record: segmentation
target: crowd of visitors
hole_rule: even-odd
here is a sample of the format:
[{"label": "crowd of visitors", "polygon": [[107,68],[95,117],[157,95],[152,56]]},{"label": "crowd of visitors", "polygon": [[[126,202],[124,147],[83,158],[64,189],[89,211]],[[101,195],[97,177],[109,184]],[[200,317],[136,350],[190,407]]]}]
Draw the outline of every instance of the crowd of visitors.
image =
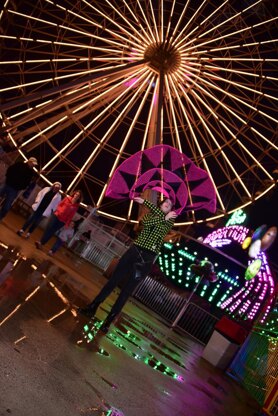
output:
[{"label": "crowd of visitors", "polygon": [[[85,307],[77,309],[79,313],[89,318],[94,316],[99,306],[110,294],[124,275],[128,278],[110,312],[100,328],[102,332],[106,333],[112,323],[120,313],[128,298],[139,284],[149,273],[159,253],[163,240],[173,226],[177,216],[171,200],[167,198],[160,202],[157,206],[147,200],[136,196],[133,201],[144,206],[150,211],[142,219],[142,229],[133,243],[120,259],[111,277],[94,300]],[[80,232],[79,228],[83,222],[82,218],[74,221],[75,216],[79,208],[83,197],[81,190],[76,190],[62,198],[62,183],[54,182],[52,186],[46,186],[38,192],[32,205],[32,213],[16,233],[22,237],[28,238],[44,219],[48,220],[40,240],[35,241],[36,248],[41,249],[53,237],[57,238],[48,253],[51,257],[62,247],[69,242],[77,230],[79,235],[78,244],[80,250],[91,238],[91,230]],[[35,157],[31,157],[27,160],[13,163],[7,168],[5,181],[0,188],[0,197],[2,197],[2,205],[0,209],[0,220],[6,216],[21,191],[25,191],[35,179],[39,172],[35,167],[39,164]]]}]

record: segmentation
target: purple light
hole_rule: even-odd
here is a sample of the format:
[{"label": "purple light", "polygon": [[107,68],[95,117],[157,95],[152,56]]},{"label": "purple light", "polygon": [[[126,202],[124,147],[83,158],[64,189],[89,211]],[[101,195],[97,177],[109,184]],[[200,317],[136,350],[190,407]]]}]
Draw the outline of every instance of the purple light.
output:
[{"label": "purple light", "polygon": [[137,82],[138,82],[138,78],[134,78],[130,79],[131,80],[125,82],[124,85],[127,87],[134,87]]},{"label": "purple light", "polygon": [[[245,286],[239,290],[223,302],[220,306],[221,309],[228,309],[231,313],[238,310],[238,313],[245,313],[248,318],[252,320],[259,314],[262,305],[267,302],[264,307],[263,316],[260,322],[264,322],[271,308],[274,298],[274,282],[268,263],[266,255],[264,252],[260,252],[256,257],[262,261],[261,271],[251,280],[245,282]],[[249,228],[239,225],[230,226],[224,227],[214,231],[204,239],[203,243],[218,248],[228,245],[233,241],[234,241],[241,245],[249,233]],[[247,263],[249,264],[255,259],[252,259]],[[255,300],[252,299],[255,294]]]},{"label": "purple light", "polygon": [[249,229],[243,226],[236,225],[220,228],[214,231],[205,238],[203,242],[205,244],[209,244],[210,246],[217,247],[221,247],[224,245],[228,245],[233,241],[237,241],[240,245],[244,241],[247,235],[248,235]]}]

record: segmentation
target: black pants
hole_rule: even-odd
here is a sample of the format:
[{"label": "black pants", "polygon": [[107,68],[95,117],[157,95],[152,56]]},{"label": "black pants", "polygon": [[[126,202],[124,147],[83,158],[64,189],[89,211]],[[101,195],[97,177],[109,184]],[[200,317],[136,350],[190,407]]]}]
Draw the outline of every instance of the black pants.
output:
[{"label": "black pants", "polygon": [[110,314],[117,315],[122,309],[128,298],[133,292],[138,285],[149,273],[156,257],[155,253],[147,250],[141,249],[138,246],[132,245],[120,259],[109,281],[108,281],[94,300],[95,303],[101,303],[106,299],[124,276],[128,276],[128,279],[121,291],[118,298],[112,308]]},{"label": "black pants", "polygon": [[25,231],[29,228],[29,230],[28,230],[30,234],[36,229],[44,217],[43,218],[43,213],[45,209],[43,211],[38,209],[32,213],[24,224],[21,228]]}]

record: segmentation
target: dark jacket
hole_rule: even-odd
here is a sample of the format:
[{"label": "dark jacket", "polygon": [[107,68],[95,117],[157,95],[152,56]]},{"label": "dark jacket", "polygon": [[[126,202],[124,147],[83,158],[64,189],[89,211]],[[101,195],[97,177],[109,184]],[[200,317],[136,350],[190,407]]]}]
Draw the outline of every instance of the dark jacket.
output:
[{"label": "dark jacket", "polygon": [[26,188],[29,184],[34,176],[35,172],[34,171],[27,163],[21,162],[17,162],[12,165],[9,166],[6,173],[6,185],[7,185],[17,190],[22,190]]}]

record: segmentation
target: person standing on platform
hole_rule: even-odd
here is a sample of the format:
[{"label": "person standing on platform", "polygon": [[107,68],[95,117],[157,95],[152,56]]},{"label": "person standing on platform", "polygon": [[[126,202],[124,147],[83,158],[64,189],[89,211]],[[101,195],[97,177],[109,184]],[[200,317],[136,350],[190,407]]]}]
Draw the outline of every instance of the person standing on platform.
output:
[{"label": "person standing on platform", "polygon": [[162,244],[165,237],[174,225],[174,221],[177,216],[176,212],[172,210],[173,204],[171,200],[167,198],[160,202],[158,207],[149,201],[139,197],[135,197],[134,201],[148,208],[151,211],[143,217],[142,222],[143,228],[134,243],[125,253],[120,259],[112,276],[94,300],[84,308],[79,308],[78,312],[87,317],[92,318],[95,314],[99,306],[109,295],[117,285],[123,276],[127,275],[129,277],[127,282],[121,291],[119,296],[105,320],[101,325],[100,329],[103,333],[107,333],[111,324],[120,312],[125,304],[128,298],[133,292],[137,286],[149,273],[159,253]]},{"label": "person standing on platform", "polygon": [[54,182],[52,186],[45,187],[39,191],[34,202],[32,206],[33,212],[29,217],[20,230],[17,231],[17,233],[21,237],[28,228],[28,231],[25,236],[25,238],[29,238],[33,231],[36,229],[43,218],[48,218],[56,209],[58,205],[61,201],[61,196],[59,192],[62,186],[60,182]]},{"label": "person standing on platform", "polygon": [[69,225],[78,209],[82,198],[82,194],[80,190],[73,192],[72,196],[66,196],[58,205],[55,211],[51,216],[48,223],[46,228],[40,241],[36,241],[35,244],[38,249],[41,249],[43,245],[45,245],[55,233],[65,225]]},{"label": "person standing on platform", "polygon": [[23,162],[16,162],[8,167],[6,174],[6,179],[4,184],[0,190],[0,198],[3,197],[4,201],[2,206],[0,210],[0,220],[2,220],[7,214],[11,208],[14,201],[18,195],[20,191],[25,189],[30,183],[35,175],[35,171],[33,169],[34,166],[38,165],[37,159],[34,157],[30,157],[27,161]]},{"label": "person standing on platform", "polygon": [[69,243],[74,234],[74,225],[75,225],[74,221],[70,221],[69,225],[65,225],[56,233],[56,237],[57,237],[56,241],[51,248],[48,253],[52,257],[59,249],[61,247],[64,245]]}]

